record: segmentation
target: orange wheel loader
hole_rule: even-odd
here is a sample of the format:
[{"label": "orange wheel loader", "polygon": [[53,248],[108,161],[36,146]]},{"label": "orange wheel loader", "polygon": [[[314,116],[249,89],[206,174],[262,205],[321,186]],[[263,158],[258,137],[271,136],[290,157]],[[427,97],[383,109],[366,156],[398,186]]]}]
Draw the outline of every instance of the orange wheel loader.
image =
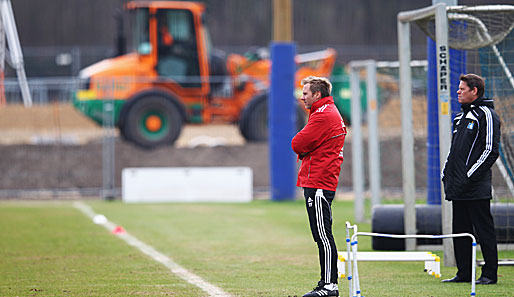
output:
[{"label": "orange wheel loader", "polygon": [[[213,49],[204,17],[205,7],[202,3],[179,1],[134,1],[126,4],[125,9],[130,15],[133,51],[127,54],[98,62],[82,70],[79,75],[80,86],[74,94],[74,106],[102,126],[106,120],[105,103],[110,102],[114,123],[124,139],[144,148],[152,148],[163,145],[171,145],[178,138],[184,123],[238,123],[243,137],[249,141],[265,141],[267,137],[267,106],[271,61],[258,51],[248,55],[231,54],[225,58]],[[323,51],[297,55],[296,85],[306,75],[329,76],[335,63],[335,50],[329,49]],[[306,115],[305,110],[298,104],[298,129],[304,127]]]}]

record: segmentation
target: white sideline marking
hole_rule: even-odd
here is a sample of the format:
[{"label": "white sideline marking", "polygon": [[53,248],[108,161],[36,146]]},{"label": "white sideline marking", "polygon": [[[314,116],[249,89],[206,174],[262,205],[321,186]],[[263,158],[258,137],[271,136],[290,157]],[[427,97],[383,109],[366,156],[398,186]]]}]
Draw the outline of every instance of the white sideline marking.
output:
[{"label": "white sideline marking", "polygon": [[[230,297],[231,295],[225,292],[220,288],[207,282],[200,277],[184,268],[175,262],[170,258],[154,249],[153,247],[141,241],[127,232],[116,235],[128,244],[137,248],[143,253],[149,256],[158,262],[170,269],[170,271],[183,279],[189,283],[194,285],[206,292],[209,296],[222,297]],[[81,202],[74,202],[73,206],[92,219],[97,215],[91,207]],[[102,224],[110,233],[117,226],[108,220]]]}]

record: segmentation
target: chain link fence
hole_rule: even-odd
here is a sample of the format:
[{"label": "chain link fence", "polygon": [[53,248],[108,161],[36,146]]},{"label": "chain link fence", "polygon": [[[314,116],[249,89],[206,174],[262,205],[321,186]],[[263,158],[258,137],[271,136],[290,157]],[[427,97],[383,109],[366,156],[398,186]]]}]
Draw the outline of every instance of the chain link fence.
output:
[{"label": "chain link fence", "polygon": [[154,149],[143,149],[123,140],[115,126],[113,100],[104,100],[102,108],[104,121],[102,126],[82,114],[73,106],[72,97],[79,84],[77,78],[62,78],[48,78],[28,79],[34,105],[30,109],[23,106],[20,90],[16,79],[5,79],[6,104],[0,106],[0,166],[3,170],[0,176],[0,199],[22,198],[31,199],[80,198],[93,197],[112,198],[121,196],[121,170],[126,167],[177,167],[200,166],[249,166],[256,172],[265,172],[253,178],[257,191],[266,189],[268,184],[267,173],[267,143],[255,143],[247,144],[235,123],[203,125],[187,124],[174,145],[161,147]]}]

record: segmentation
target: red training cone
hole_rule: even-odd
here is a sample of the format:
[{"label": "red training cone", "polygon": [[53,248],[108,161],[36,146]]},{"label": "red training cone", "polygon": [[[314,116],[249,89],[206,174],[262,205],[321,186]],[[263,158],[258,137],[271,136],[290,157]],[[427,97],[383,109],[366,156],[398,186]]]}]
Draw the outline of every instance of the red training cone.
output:
[{"label": "red training cone", "polygon": [[114,228],[112,232],[114,234],[122,234],[126,233],[125,229],[121,226],[118,226]]}]

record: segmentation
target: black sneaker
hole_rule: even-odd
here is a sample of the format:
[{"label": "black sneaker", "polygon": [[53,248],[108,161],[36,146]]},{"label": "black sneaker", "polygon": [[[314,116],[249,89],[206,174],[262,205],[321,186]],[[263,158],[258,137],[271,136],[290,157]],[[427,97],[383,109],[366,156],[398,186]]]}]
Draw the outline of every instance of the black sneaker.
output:
[{"label": "black sneaker", "polygon": [[307,293],[302,297],[311,297],[330,296],[339,296],[339,294],[338,290],[331,290],[324,288],[324,284],[321,284],[319,282],[317,287],[313,289],[313,291]]}]

